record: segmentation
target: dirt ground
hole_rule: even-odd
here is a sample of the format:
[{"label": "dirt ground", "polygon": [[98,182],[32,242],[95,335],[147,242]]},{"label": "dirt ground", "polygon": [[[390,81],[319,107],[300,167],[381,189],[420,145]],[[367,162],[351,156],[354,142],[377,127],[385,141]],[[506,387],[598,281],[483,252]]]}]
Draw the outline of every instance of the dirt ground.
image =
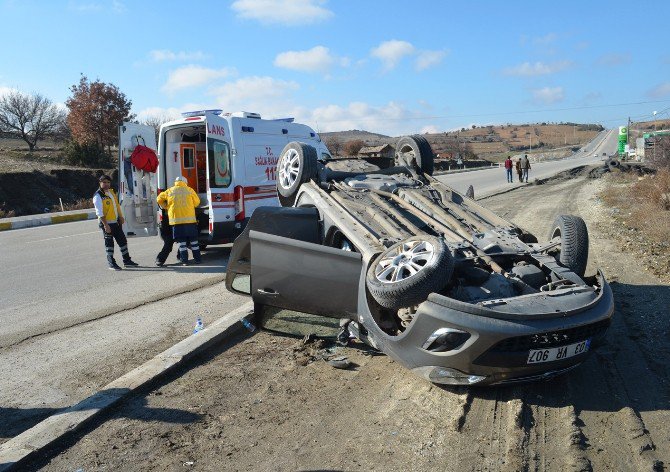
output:
[{"label": "dirt ground", "polygon": [[[26,466],[26,470],[66,471],[71,470],[382,470],[507,471],[530,470],[623,471],[664,470],[670,462],[670,341],[668,336],[670,288],[647,271],[640,259],[619,241],[615,224],[597,195],[606,183],[580,175],[520,189],[483,200],[484,204],[544,239],[555,216],[564,212],[583,216],[590,231],[590,257],[587,275],[601,267],[612,284],[617,308],[606,341],[580,368],[548,382],[508,387],[478,388],[440,388],[412,375],[390,359],[354,346],[345,348],[260,332],[243,334],[122,403],[57,448],[48,451]],[[329,348],[328,354],[345,355],[357,365],[349,370],[335,369],[319,357],[326,351],[317,348]]]}]

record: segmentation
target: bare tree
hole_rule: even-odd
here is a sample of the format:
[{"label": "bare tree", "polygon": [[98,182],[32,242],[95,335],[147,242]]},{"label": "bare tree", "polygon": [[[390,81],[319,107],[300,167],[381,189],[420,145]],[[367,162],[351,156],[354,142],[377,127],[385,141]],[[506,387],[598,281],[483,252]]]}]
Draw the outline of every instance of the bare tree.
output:
[{"label": "bare tree", "polygon": [[327,147],[334,157],[339,156],[342,149],[343,144],[340,138],[336,136],[332,135],[325,139],[325,143]]},{"label": "bare tree", "polygon": [[66,118],[66,112],[53,103],[47,98],[39,94],[30,95],[16,91],[12,91],[0,98],[0,131],[17,135],[28,144],[30,152],[33,152],[38,142],[48,137],[62,132]]},{"label": "bare tree", "polygon": [[152,115],[145,118],[142,122],[142,124],[153,127],[155,133],[156,143],[158,143],[158,140],[160,128],[163,124],[174,119],[174,118],[170,116],[166,113],[164,113],[157,115]]},{"label": "bare tree", "polygon": [[670,169],[670,136],[652,136],[653,147],[649,149],[645,149],[645,160],[653,167],[657,169],[666,168]]}]

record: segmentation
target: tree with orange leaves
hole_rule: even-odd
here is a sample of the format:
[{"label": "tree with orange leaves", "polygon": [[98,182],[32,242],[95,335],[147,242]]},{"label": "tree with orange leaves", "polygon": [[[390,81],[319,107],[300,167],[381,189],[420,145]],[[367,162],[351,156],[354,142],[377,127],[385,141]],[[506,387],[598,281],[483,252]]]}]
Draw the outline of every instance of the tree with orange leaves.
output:
[{"label": "tree with orange leaves", "polygon": [[118,141],[118,126],[124,121],[131,121],[135,116],[130,114],[132,103],[115,85],[102,82],[98,79],[91,83],[86,76],[82,74],[79,84],[74,85],[70,88],[72,95],[66,102],[69,112],[67,120],[74,141],[81,145],[86,144],[95,144],[102,149],[106,146],[109,152],[110,146]]}]

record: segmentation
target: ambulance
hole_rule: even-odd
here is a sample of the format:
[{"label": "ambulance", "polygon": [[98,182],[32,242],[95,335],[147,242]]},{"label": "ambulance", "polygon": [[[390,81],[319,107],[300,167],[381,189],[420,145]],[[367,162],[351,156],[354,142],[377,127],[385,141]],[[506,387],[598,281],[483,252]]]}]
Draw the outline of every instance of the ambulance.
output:
[{"label": "ambulance", "polygon": [[[200,198],[200,205],[196,210],[201,246],[230,243],[240,234],[254,210],[261,206],[280,206],[276,188],[277,162],[284,147],[291,142],[300,142],[314,148],[319,159],[330,159],[330,153],[316,132],[308,126],[294,122],[294,118],[262,119],[258,113],[242,112],[224,113],[220,110],[202,110],[182,113],[182,119],[165,123],[160,127],[157,147],[154,127],[124,122],[119,128],[119,198],[126,221],[124,229],[130,236],[151,236],[159,234],[159,225],[166,214],[157,205],[156,198],[159,193],[172,186],[177,175],[185,177],[189,186],[195,190]],[[157,151],[158,168],[155,173],[138,169],[129,159],[138,143]]]}]

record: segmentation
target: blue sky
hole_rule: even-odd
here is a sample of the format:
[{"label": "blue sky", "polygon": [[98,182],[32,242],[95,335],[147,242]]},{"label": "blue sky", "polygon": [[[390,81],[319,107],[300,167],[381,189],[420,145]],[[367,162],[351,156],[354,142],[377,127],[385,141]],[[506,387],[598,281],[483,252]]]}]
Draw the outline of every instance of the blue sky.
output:
[{"label": "blue sky", "polygon": [[558,121],[594,122],[610,128],[625,123],[629,115],[635,120],[670,117],[670,2],[570,1],[558,2],[481,2],[342,0],[134,1],[124,0],[0,0],[0,94],[15,88],[27,93],[40,92],[59,104],[66,100],[81,74],[117,85],[133,102],[133,110],[141,119],[150,115],[176,115],[181,111],[206,107],[259,112],[269,118],[293,116],[321,131],[361,129],[392,135],[449,130],[471,125]]}]

